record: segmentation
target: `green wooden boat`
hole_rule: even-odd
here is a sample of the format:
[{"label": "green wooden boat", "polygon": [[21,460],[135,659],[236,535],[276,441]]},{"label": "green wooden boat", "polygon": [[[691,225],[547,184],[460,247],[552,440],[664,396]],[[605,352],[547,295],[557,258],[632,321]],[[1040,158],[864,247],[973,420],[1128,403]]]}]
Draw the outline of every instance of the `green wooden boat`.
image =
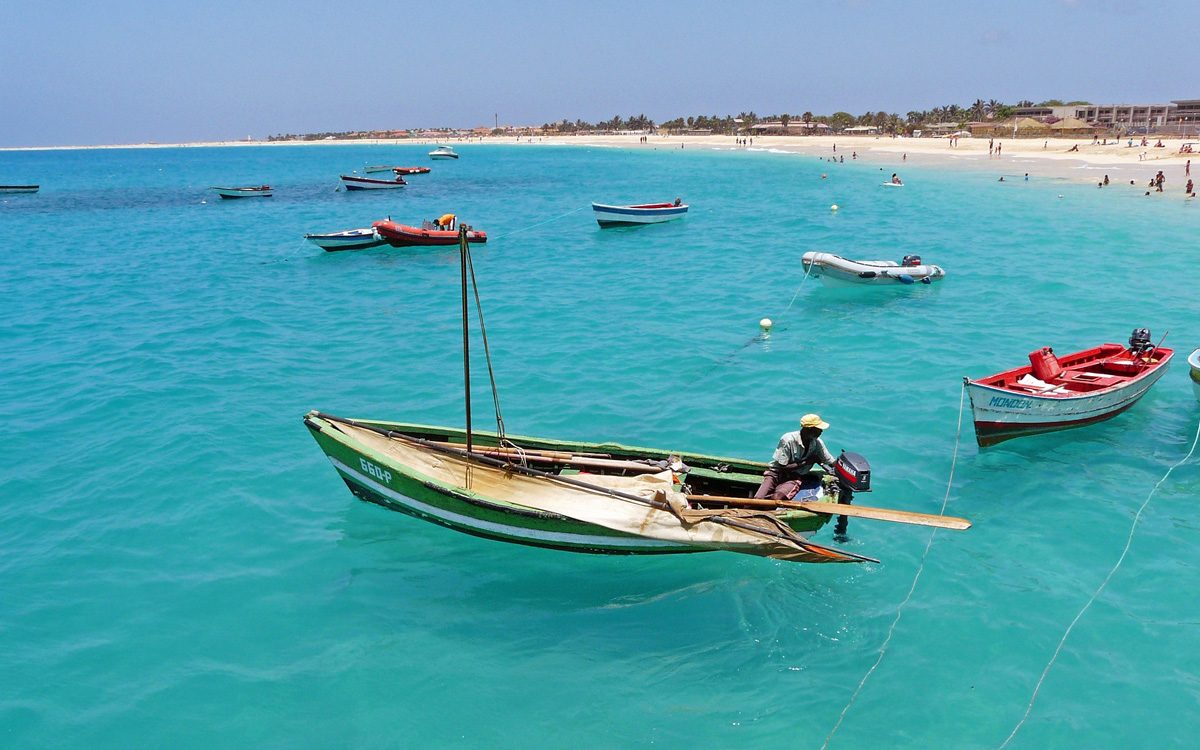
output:
[{"label": "green wooden boat", "polygon": [[[471,421],[468,315],[468,281],[475,286],[466,225],[460,225],[465,403],[465,429],[392,422],[347,419],[312,411],[303,420],[349,489],[359,498],[458,531],[495,540],[577,552],[616,554],[668,554],[725,550],[801,562],[875,562],[872,558],[814,543],[807,538],[834,515],[870,517],[889,521],[965,529],[967,521],[849,505],[852,491],[868,489],[869,474],[844,473],[840,458],[837,476],[807,474],[796,499],[785,501],[753,499],[766,465],[760,462],[607,443],[589,443],[505,435],[494,379],[491,384],[498,431],[473,431]],[[475,298],[486,355],[487,342],[477,288]]]},{"label": "green wooden boat", "polygon": [[[751,497],[761,481],[765,463],[607,443],[587,443],[507,435],[502,448],[496,433],[474,431],[472,453],[466,453],[465,430],[394,422],[348,420],[313,411],[303,420],[350,490],[361,499],[465,533],[496,540],[578,552],[614,554],[663,554],[726,550],[806,562],[846,562],[872,559],[812,543],[806,537],[829,521],[831,515],[801,509],[732,507],[734,499]],[[797,500],[819,501],[840,496],[835,478],[813,473],[806,480]]]}]

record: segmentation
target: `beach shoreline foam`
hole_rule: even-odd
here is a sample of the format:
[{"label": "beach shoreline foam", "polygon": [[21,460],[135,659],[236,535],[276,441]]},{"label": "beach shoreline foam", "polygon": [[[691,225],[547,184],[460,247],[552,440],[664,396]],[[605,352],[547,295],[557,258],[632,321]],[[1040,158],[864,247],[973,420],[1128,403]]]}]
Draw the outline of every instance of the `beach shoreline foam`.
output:
[{"label": "beach shoreline foam", "polygon": [[[811,136],[750,136],[753,145],[738,145],[739,137],[720,135],[649,135],[644,143],[640,134],[610,135],[513,136],[431,139],[336,139],[312,141],[230,141],[4,148],[0,151],[32,151],[273,146],[382,146],[405,145],[427,146],[446,143],[475,143],[484,145],[613,147],[635,150],[697,149],[753,152],[814,157],[824,159],[844,158],[889,167],[923,166],[986,169],[1008,179],[1023,178],[1026,173],[1038,178],[1055,178],[1081,182],[1101,182],[1107,173],[1112,183],[1145,183],[1160,169],[1173,169],[1169,177],[1176,192],[1182,190],[1185,163],[1199,154],[1180,153],[1180,146],[1190,139],[1147,137],[1148,146],[1141,146],[1141,137],[1121,140],[1108,139],[1108,145],[1093,145],[1091,138],[951,138],[829,135]],[[989,142],[1002,145],[1001,155],[989,154]]]}]

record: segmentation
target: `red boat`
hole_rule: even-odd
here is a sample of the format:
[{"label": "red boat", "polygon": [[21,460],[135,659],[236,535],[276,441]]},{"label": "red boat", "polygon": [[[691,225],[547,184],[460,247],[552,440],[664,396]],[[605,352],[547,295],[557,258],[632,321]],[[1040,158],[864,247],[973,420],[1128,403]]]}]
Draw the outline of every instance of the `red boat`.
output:
[{"label": "red boat", "polygon": [[[459,234],[456,229],[440,229],[438,225],[426,221],[421,228],[401,224],[389,221],[375,221],[373,226],[381,237],[394,247],[419,246],[445,246],[459,244]],[[470,230],[467,234],[467,241],[471,243],[484,243],[488,240],[485,232]]]},{"label": "red boat", "polygon": [[428,167],[393,167],[391,171],[400,176],[429,173],[432,170]]},{"label": "red boat", "polygon": [[1174,351],[1151,344],[1149,330],[1136,329],[1127,347],[1112,342],[1058,358],[1048,346],[1031,353],[1029,365],[976,380],[967,379],[966,384],[972,407],[977,441],[980,446],[988,446],[1019,436],[1077,427],[1109,419],[1132,407],[1167,370]]}]

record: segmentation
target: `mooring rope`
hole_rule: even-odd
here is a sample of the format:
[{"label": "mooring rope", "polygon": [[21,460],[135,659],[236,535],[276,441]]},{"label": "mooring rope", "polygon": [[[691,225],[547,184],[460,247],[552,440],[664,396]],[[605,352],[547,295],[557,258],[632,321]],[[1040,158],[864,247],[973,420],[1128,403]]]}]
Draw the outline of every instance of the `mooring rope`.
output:
[{"label": "mooring rope", "polygon": [[[685,386],[693,385],[706,377],[719,367],[730,362],[742,351],[757,342],[763,341],[769,335],[769,331],[764,330],[755,335],[739,346],[734,349],[724,356],[714,361],[702,372]],[[787,315],[797,298],[800,291],[811,272],[811,264],[806,270],[805,274],[780,318],[781,319]],[[785,331],[789,327],[783,326],[779,331]]]},{"label": "mooring rope", "polygon": [[1124,548],[1117,561],[1096,590],[1067,627],[1054,652],[1036,684],[1025,712],[1008,737],[998,746],[1001,750],[1009,744],[1029,717],[1039,691],[1046,677],[1059,655],[1074,627],[1106,587],[1125,559],[1130,548],[1140,517],[1155,493],[1172,472],[1191,458],[1200,440],[1200,423],[1198,423],[1196,435],[1190,450],[1184,458],[1170,467],[1154,486],[1135,514]]},{"label": "mooring rope", "polygon": [[573,210],[544,221],[519,229],[514,230],[491,238],[493,241],[536,228],[548,224],[579,212],[591,208],[591,206],[583,206]]},{"label": "mooring rope", "polygon": [[281,262],[285,262],[299,253],[308,244],[306,239],[302,239],[297,247],[288,255],[282,258],[273,260],[260,262],[261,265],[271,264]]},{"label": "mooring rope", "polygon": [[[869,678],[882,661],[901,617],[904,608],[911,599],[923,570],[930,548],[938,530],[935,528],[930,534],[911,586],[907,594],[899,605],[894,619],[880,648],[877,660],[867,671],[840,714],[837,721],[821,746],[821,750],[825,749],[842,723],[846,714]],[[958,451],[961,435],[961,429],[966,383],[961,386],[959,409],[951,468],[946,492],[938,515],[944,515],[952,489]]]}]

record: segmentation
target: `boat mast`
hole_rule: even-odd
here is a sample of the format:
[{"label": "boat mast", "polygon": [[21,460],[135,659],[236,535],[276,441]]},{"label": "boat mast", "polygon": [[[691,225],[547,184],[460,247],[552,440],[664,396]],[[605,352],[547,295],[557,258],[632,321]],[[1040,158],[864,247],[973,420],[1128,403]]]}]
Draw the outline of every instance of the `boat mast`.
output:
[{"label": "boat mast", "polygon": [[470,375],[470,363],[468,325],[467,255],[468,250],[467,235],[468,226],[464,225],[459,225],[459,233],[461,278],[464,376],[465,389],[466,443],[466,450],[469,455],[472,450],[471,398]]}]

